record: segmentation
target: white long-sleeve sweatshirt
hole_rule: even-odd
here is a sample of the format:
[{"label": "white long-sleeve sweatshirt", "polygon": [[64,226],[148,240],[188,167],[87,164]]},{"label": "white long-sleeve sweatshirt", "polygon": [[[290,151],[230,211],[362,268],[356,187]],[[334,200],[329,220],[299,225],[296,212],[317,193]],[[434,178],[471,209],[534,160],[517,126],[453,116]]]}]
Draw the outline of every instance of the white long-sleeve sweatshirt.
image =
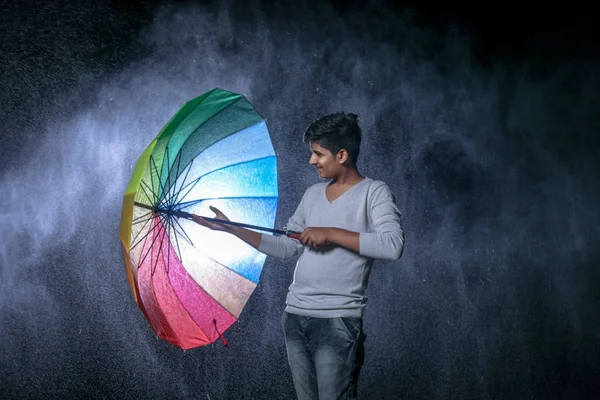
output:
[{"label": "white long-sleeve sweatshirt", "polygon": [[386,259],[395,260],[401,257],[404,244],[404,234],[401,223],[401,214],[395,202],[392,192],[384,182],[365,178],[332,202],[327,199],[325,192],[328,182],[319,183],[308,188],[294,214],[289,220],[287,226],[288,230],[301,232],[308,227],[335,227],[359,233],[360,253],[337,246],[325,252],[320,252],[304,246],[297,240],[284,236],[262,235],[259,251],[279,259],[285,260],[300,254],[286,301],[286,311],[300,315],[316,317],[344,317],[361,318],[367,299],[365,295],[370,272],[374,259]]}]

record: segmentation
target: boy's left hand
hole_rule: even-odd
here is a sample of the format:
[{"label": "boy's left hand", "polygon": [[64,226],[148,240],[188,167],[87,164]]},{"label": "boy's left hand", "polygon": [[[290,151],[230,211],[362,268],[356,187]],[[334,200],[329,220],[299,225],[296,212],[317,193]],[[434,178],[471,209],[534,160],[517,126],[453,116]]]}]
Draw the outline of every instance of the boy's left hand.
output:
[{"label": "boy's left hand", "polygon": [[300,241],[302,244],[312,248],[317,248],[321,247],[330,243],[329,236],[329,228],[307,228],[300,234]]},{"label": "boy's left hand", "polygon": [[299,239],[302,244],[321,252],[326,252],[336,247],[343,247],[360,255],[360,235],[358,232],[354,232],[338,228],[330,227],[323,227],[317,228],[311,227],[306,229],[300,234]]}]

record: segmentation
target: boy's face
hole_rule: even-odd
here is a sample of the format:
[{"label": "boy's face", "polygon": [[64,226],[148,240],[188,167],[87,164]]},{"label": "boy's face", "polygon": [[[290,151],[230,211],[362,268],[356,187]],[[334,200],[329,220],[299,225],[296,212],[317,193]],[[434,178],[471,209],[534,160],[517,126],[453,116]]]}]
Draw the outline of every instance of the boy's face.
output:
[{"label": "boy's face", "polygon": [[313,142],[311,145],[311,156],[309,162],[312,166],[316,168],[321,178],[328,179],[336,177],[342,164],[338,163],[337,156],[329,150]]}]

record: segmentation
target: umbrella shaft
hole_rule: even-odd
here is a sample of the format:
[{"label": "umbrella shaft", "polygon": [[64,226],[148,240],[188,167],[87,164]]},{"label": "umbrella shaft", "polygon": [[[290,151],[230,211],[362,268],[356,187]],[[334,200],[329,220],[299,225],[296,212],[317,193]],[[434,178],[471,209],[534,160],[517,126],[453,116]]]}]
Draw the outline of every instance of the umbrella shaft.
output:
[{"label": "umbrella shaft", "polygon": [[[215,222],[230,225],[265,231],[283,235],[293,235],[295,236],[300,235],[300,232],[290,231],[281,230],[246,224],[232,221],[222,220],[206,217],[201,217],[204,219],[211,222]],[[192,214],[183,211],[163,209],[154,207],[140,203],[134,202],[135,205],[149,210],[154,213],[158,213],[176,216],[181,218],[192,219]]]}]

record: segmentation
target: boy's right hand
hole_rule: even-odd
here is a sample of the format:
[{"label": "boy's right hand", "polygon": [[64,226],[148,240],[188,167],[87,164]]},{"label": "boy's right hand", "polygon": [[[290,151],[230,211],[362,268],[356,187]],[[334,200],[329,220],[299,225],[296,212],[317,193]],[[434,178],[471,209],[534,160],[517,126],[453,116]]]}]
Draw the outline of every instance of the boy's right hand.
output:
[{"label": "boy's right hand", "polygon": [[[209,221],[202,217],[194,214],[192,214],[192,219],[197,223],[212,230],[227,231],[230,225],[225,224],[221,224],[217,222],[213,221]],[[215,214],[214,219],[220,220],[229,221],[229,218],[218,209],[212,206],[208,206]]]}]

